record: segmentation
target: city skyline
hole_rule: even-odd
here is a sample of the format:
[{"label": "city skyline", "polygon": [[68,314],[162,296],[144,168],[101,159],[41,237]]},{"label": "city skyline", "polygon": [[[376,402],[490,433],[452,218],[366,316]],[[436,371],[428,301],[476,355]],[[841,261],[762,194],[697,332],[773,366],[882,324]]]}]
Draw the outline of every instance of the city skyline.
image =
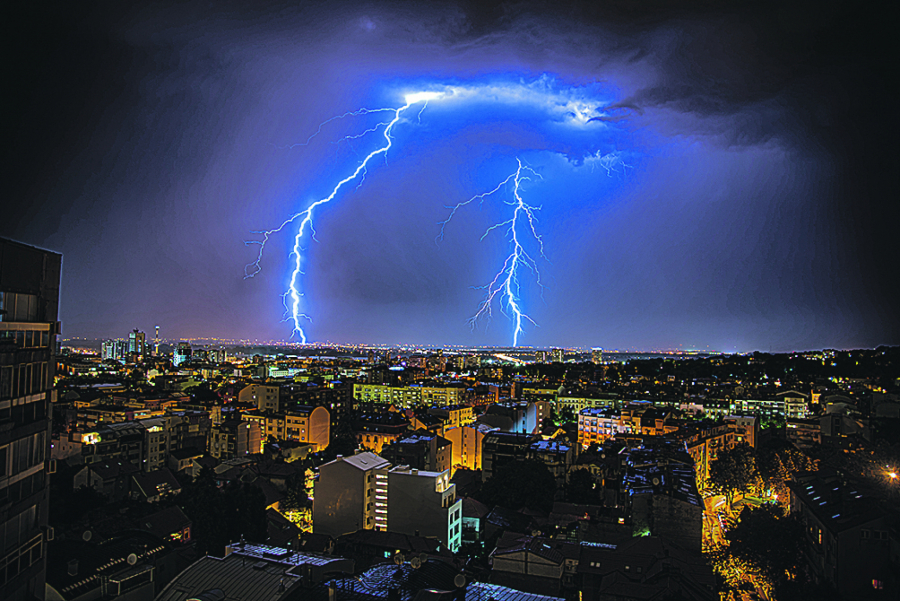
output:
[{"label": "city skyline", "polygon": [[[451,208],[492,189],[520,160],[537,174],[522,194],[535,211],[546,258],[536,258],[544,284],[522,291],[528,317],[518,342],[522,346],[779,352],[831,348],[871,348],[900,341],[896,304],[896,248],[889,243],[897,207],[889,199],[897,181],[889,160],[887,105],[874,76],[886,61],[876,37],[862,33],[871,20],[837,4],[821,14],[748,3],[725,10],[692,3],[569,14],[518,3],[496,10],[465,5],[425,8],[403,4],[294,7],[274,2],[253,9],[226,3],[210,14],[191,6],[69,8],[51,16],[23,13],[20,47],[25,51],[15,73],[22,118],[13,135],[13,199],[0,235],[63,254],[60,311],[64,337],[110,338],[161,324],[167,336],[285,340],[292,334],[281,301],[291,268],[292,232],[273,236],[257,277],[243,280],[243,267],[254,259],[253,232],[270,230],[324,196],[373,149],[371,137],[341,139],[378,126],[379,118],[328,120],[363,107],[397,109],[411,90],[481,89],[472,103],[434,103],[396,125],[393,148],[316,217],[317,241],[304,239],[303,300],[310,342],[341,344],[510,346],[511,322],[495,308],[492,321],[467,325],[508,250],[502,236],[480,237],[507,217],[509,196],[463,209],[436,242]],[[589,100],[591,111],[576,129],[551,116],[561,100]],[[541,92],[558,104],[541,104],[503,95],[509,89]],[[615,169],[589,159],[613,156]],[[839,33],[840,49],[828,42]]]}]

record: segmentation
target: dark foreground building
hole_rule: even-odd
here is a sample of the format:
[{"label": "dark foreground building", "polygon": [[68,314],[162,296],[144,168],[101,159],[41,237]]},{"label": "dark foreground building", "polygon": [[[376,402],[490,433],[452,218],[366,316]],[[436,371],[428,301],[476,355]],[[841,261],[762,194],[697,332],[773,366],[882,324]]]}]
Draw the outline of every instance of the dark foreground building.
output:
[{"label": "dark foreground building", "polygon": [[61,255],[0,238],[0,599],[11,601],[44,599],[48,510],[49,414],[59,325],[57,321],[61,262]]}]

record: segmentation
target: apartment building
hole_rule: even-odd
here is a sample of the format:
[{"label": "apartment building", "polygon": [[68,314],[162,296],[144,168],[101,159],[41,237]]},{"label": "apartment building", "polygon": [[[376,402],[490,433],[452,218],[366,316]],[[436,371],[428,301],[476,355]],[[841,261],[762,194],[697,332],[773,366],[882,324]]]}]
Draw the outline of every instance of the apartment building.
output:
[{"label": "apartment building", "polygon": [[244,412],[242,419],[259,425],[263,440],[270,436],[282,441],[287,440],[311,444],[315,445],[315,452],[326,449],[330,441],[330,432],[331,418],[328,410],[324,407],[310,407],[298,406],[289,411],[275,413],[259,411]]},{"label": "apartment building", "polygon": [[56,357],[61,255],[0,238],[0,600],[21,601],[44,598],[46,574],[46,545],[48,533],[48,492],[49,418]]},{"label": "apartment building", "polygon": [[315,533],[327,534],[335,538],[360,530],[387,530],[388,471],[391,463],[374,453],[362,452],[348,457],[339,456],[333,461],[322,465],[319,470],[319,478],[316,483],[313,510],[313,528]]},{"label": "apartment building", "polygon": [[450,470],[440,472],[420,470],[406,466],[392,466],[388,461],[373,453],[362,452],[348,457],[340,457],[320,467],[313,509],[313,528],[315,533],[323,533],[335,537],[361,530],[377,530],[438,539],[455,553],[461,546],[462,502],[456,498],[455,485],[449,482]]},{"label": "apartment building", "polygon": [[238,401],[242,403],[255,405],[261,411],[271,411],[276,412],[280,410],[280,388],[278,385],[256,384],[251,384],[242,389],[238,394]]}]

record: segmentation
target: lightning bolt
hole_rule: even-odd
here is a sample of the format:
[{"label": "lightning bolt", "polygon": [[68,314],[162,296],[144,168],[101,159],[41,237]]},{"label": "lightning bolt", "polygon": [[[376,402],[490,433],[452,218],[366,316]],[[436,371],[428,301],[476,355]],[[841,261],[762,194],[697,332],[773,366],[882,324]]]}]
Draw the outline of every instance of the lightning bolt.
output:
[{"label": "lightning bolt", "polygon": [[[401,121],[421,123],[421,117],[430,99],[465,101],[478,98],[512,106],[529,105],[541,110],[546,121],[567,128],[586,128],[590,123],[606,120],[604,105],[591,97],[590,90],[579,88],[556,89],[553,78],[542,77],[530,82],[493,82],[471,85],[439,85],[430,91],[421,91],[405,95],[402,107],[362,108],[334,116],[324,121],[305,141],[280,148],[289,150],[297,146],[308,146],[332,121],[381,113],[378,122],[337,140],[351,142],[380,132],[384,142],[358,162],[355,169],[335,184],[328,195],[311,203],[302,211],[292,214],[274,229],[252,231],[257,239],[245,241],[245,245],[258,245],[256,259],[244,267],[244,279],[253,278],[259,273],[266,246],[271,237],[285,230],[295,229],[290,259],[292,268],[287,289],[281,297],[285,308],[284,319],[293,323],[292,337],[298,337],[303,344],[308,342],[300,320],[311,318],[300,312],[303,253],[302,241],[306,235],[316,241],[316,232],[313,220],[319,208],[335,199],[344,188],[354,182],[357,189],[364,184],[372,159],[386,156],[392,147],[394,129]],[[541,209],[525,202],[520,193],[522,183],[541,175],[517,158],[517,168],[491,191],[479,194],[452,207],[446,220],[442,222],[438,240],[443,239],[445,227],[462,208],[477,201],[481,203],[505,189],[509,190],[512,200],[503,201],[512,208],[512,217],[488,228],[482,236],[482,241],[495,230],[504,231],[510,250],[500,269],[488,284],[476,288],[484,291],[484,298],[469,322],[473,329],[482,318],[490,319],[496,307],[514,322],[513,346],[517,346],[525,321],[537,325],[523,310],[521,272],[529,270],[539,288],[543,288],[536,258],[545,258],[543,238],[537,233],[535,212]],[[627,167],[618,152],[605,154],[599,151],[583,158],[593,171],[597,166],[610,175]],[[419,107],[417,111],[409,111],[414,106]]]},{"label": "lightning bolt", "polygon": [[361,186],[367,172],[368,165],[373,158],[386,154],[391,147],[393,142],[392,133],[394,127],[400,120],[403,113],[412,106],[423,103],[419,116],[429,101],[442,95],[437,92],[419,92],[405,96],[405,104],[399,108],[383,109],[362,109],[333,117],[321,124],[318,129],[303,145],[308,144],[310,140],[321,132],[322,127],[330,121],[346,117],[372,113],[393,111],[393,118],[355,136],[348,136],[343,139],[355,139],[384,127],[383,135],[384,139],[383,145],[369,153],[358,165],[352,173],[339,181],[328,195],[310,204],[306,209],[291,216],[275,229],[250,232],[262,236],[261,240],[245,241],[245,245],[259,245],[259,250],[256,260],[245,266],[245,279],[255,277],[261,270],[260,264],[266,245],[271,236],[281,231],[299,219],[292,249],[293,266],[287,292],[283,295],[287,316],[294,324],[292,336],[298,336],[303,344],[307,343],[307,338],[299,320],[310,318],[299,311],[300,300],[303,295],[299,287],[299,279],[303,272],[301,268],[302,252],[301,241],[308,228],[311,236],[315,240],[315,231],[313,220],[315,209],[332,201],[346,184],[359,178]]},{"label": "lightning bolt", "polygon": [[476,313],[469,321],[473,329],[481,318],[490,318],[496,301],[502,313],[511,317],[515,325],[513,333],[513,346],[517,346],[519,335],[523,333],[523,323],[527,321],[537,325],[522,309],[521,290],[519,275],[521,269],[528,269],[535,278],[537,285],[543,290],[537,263],[524,247],[520,235],[526,235],[535,240],[539,254],[545,259],[543,240],[536,230],[535,225],[536,221],[535,212],[540,209],[525,202],[519,193],[522,182],[532,179],[528,176],[542,177],[535,171],[517,158],[517,169],[490,191],[476,195],[450,208],[450,215],[440,224],[441,230],[436,240],[443,240],[445,227],[461,208],[477,201],[481,204],[487,198],[506,188],[511,188],[513,200],[505,202],[513,207],[512,217],[489,227],[482,236],[483,241],[492,231],[505,229],[509,241],[510,251],[499,270],[490,283],[476,288],[485,290],[485,295]]}]

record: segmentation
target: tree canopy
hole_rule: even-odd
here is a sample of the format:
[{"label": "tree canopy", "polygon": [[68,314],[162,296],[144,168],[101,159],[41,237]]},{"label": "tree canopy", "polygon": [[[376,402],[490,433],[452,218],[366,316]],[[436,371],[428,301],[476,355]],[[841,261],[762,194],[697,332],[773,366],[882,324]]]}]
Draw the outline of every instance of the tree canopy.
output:
[{"label": "tree canopy", "polygon": [[742,443],[732,448],[720,451],[710,466],[709,482],[715,490],[724,495],[730,508],[736,494],[750,491],[752,487],[759,482],[759,475],[753,450],[748,444]]},{"label": "tree canopy", "polygon": [[490,506],[501,506],[513,509],[525,507],[542,511],[549,511],[552,507],[556,486],[555,478],[546,466],[537,460],[528,459],[519,461],[512,461],[503,465],[483,485],[480,494],[480,500]]}]

